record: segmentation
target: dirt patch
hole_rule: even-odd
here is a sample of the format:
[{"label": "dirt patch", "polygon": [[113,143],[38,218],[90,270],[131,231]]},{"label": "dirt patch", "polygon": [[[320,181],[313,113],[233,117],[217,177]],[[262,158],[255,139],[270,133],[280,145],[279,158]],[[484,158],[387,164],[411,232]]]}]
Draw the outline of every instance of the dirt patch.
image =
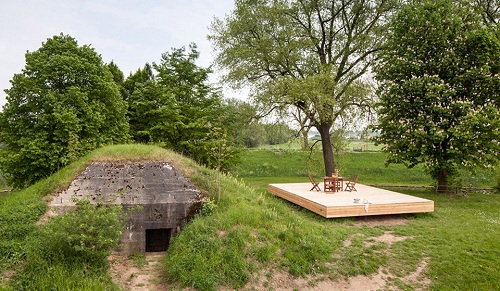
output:
[{"label": "dirt patch", "polygon": [[[411,286],[413,290],[425,290],[431,283],[430,279],[424,277],[423,273],[427,267],[429,258],[424,258],[419,264],[414,272],[403,277],[398,277],[392,274],[384,267],[380,267],[376,274],[369,276],[360,275],[351,277],[341,277],[335,281],[328,278],[328,274],[324,274],[319,276],[311,276],[306,278],[300,277],[294,277],[285,271],[276,269],[270,270],[261,270],[258,275],[240,290],[304,290],[308,291],[317,290],[321,291],[338,290],[348,291],[351,290],[398,290],[398,286],[393,283],[398,281],[407,286]],[[168,290],[174,286],[169,286],[164,279],[162,267],[162,263],[165,253],[147,253],[145,257],[147,262],[144,266],[138,267],[134,265],[133,260],[118,254],[114,254],[110,257],[111,267],[111,272],[114,282],[125,290]],[[389,251],[392,244],[406,239],[409,237],[397,236],[388,231],[377,237],[369,237],[371,241],[387,243]],[[226,287],[222,287],[218,290],[235,290],[232,288]],[[345,242],[344,247],[350,244]],[[192,290],[190,287],[183,290]]]},{"label": "dirt patch", "polygon": [[[369,240],[365,240],[364,244],[367,246],[373,245],[373,244],[381,242],[387,244],[389,248],[392,244],[393,244],[397,242],[402,241],[408,238],[408,237],[394,235],[392,231],[387,231],[385,232],[381,236],[375,237],[370,237]],[[355,234],[343,242],[343,247],[346,248],[352,245],[352,240],[358,236],[360,236],[360,234]]]},{"label": "dirt patch", "polygon": [[[404,284],[412,287],[413,290],[426,290],[426,288],[431,282],[429,279],[422,276],[422,272],[427,265],[427,258],[420,263],[416,271],[403,278],[399,278],[387,272],[386,268],[380,268],[377,274],[369,276],[360,275],[351,277],[342,277],[336,281],[331,280],[325,277],[318,277],[300,278],[294,277],[283,271],[277,271],[270,276],[262,275],[258,281],[249,284],[241,290],[302,290],[311,291],[316,290],[320,291],[341,290],[351,291],[364,290],[400,290],[392,282],[398,279]],[[233,290],[229,288],[220,290]]]},{"label": "dirt patch", "polygon": [[2,286],[7,286],[7,285],[10,281],[14,275],[16,273],[12,270],[6,270],[2,272],[0,272],[0,290]]},{"label": "dirt patch", "polygon": [[[271,275],[267,272],[261,275],[257,281],[244,287],[243,290],[294,290],[319,291],[342,290],[378,290],[384,288],[386,285],[385,275],[380,273],[374,276],[369,277],[365,276],[358,276],[347,278],[342,278],[336,281],[333,281],[325,277],[312,277],[306,278],[298,277],[294,277],[284,271],[280,270],[281,271],[276,271]],[[231,289],[222,289],[226,291]]]},{"label": "dirt patch", "polygon": [[401,236],[397,236],[393,234],[394,233],[390,231],[386,231],[383,235],[376,237],[371,238],[376,242],[380,242],[385,243],[390,247],[393,244],[397,242],[402,241],[410,237]]},{"label": "dirt patch", "polygon": [[165,253],[146,253],[145,258],[145,264],[141,266],[136,266],[133,261],[133,260],[120,254],[114,253],[107,259],[110,261],[110,272],[114,282],[124,290],[169,290],[168,286],[164,279],[163,273],[163,268],[162,264]]},{"label": "dirt patch", "polygon": [[385,226],[393,226],[404,225],[408,222],[407,216],[395,215],[378,215],[376,216],[372,216],[356,217],[355,220],[355,224],[357,225],[370,227]]},{"label": "dirt patch", "polygon": [[423,275],[423,272],[426,268],[428,264],[430,258],[424,258],[420,263],[415,272],[412,273],[404,277],[402,281],[406,283],[413,283],[420,287],[422,287],[424,290],[426,285],[427,286],[431,284],[431,280]]},{"label": "dirt patch", "polygon": [[[407,286],[411,286],[413,290],[425,290],[431,281],[423,276],[423,272],[426,268],[428,264],[429,258],[424,258],[419,264],[414,272],[404,277],[398,277],[390,272],[384,267],[380,267],[376,274],[368,276],[361,275],[350,277],[341,277],[335,281],[328,278],[328,274],[320,276],[304,278],[300,277],[294,277],[282,270],[271,270],[261,271],[259,276],[242,289],[245,290],[317,290],[321,291],[334,290],[399,290],[398,286],[393,283],[398,281]],[[370,241],[364,243],[369,244],[375,242],[381,242],[388,245],[388,252],[394,243],[407,239],[409,237],[397,236],[388,231],[377,237],[370,237]],[[344,247],[349,247],[354,236],[344,242]],[[226,291],[231,289],[222,289]]]},{"label": "dirt patch", "polygon": [[49,221],[51,217],[54,217],[58,215],[58,214],[54,209],[50,208],[39,218],[39,219],[36,223],[36,225],[41,225],[45,224]]}]

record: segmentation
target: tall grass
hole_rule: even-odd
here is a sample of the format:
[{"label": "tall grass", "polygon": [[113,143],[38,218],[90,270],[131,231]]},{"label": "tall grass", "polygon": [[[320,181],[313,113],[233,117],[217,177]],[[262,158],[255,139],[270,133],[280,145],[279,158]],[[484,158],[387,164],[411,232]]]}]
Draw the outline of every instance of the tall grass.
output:
[{"label": "tall grass", "polygon": [[[56,245],[62,240],[53,238],[34,239],[39,237],[39,227],[36,223],[47,209],[48,196],[67,187],[74,178],[88,165],[93,161],[105,161],[109,160],[120,161],[158,160],[171,162],[180,170],[192,175],[194,162],[171,152],[155,146],[137,145],[119,145],[101,148],[82,158],[49,177],[28,188],[0,196],[0,288],[9,288],[2,274],[6,270],[23,266],[22,271],[15,276],[12,283],[14,290],[112,290],[116,288],[112,283],[106,269],[87,262],[68,265],[67,259],[74,257],[81,257],[81,255],[63,255],[66,259],[48,260],[47,257],[40,259],[38,254],[43,254],[51,259],[63,253],[63,246]],[[101,240],[106,238],[95,237],[90,233],[89,240]],[[61,234],[67,240],[71,238],[71,230],[67,235]],[[55,220],[52,226],[62,225],[61,221]],[[86,235],[85,232],[78,231],[77,235]],[[78,241],[82,241],[83,237],[74,237]],[[41,243],[46,243],[50,246],[41,247]],[[97,217],[94,212],[91,223]],[[84,225],[91,226],[88,221]],[[55,231],[50,231],[46,233],[55,233]]]},{"label": "tall grass", "polygon": [[[397,278],[388,283],[395,289],[410,290],[420,287],[417,283],[409,283],[401,279],[417,270],[422,261],[427,262],[423,275],[432,281],[428,289],[441,290],[499,290],[500,284],[496,279],[500,271],[500,251],[497,239],[500,235],[499,194],[484,192],[471,192],[468,197],[455,197],[435,194],[426,190],[402,192],[434,200],[437,209],[431,214],[399,215],[408,222],[402,225],[368,227],[358,223],[354,218],[326,219],[300,207],[268,194],[266,188],[268,183],[300,181],[306,182],[304,169],[320,176],[322,171],[321,161],[308,164],[307,154],[299,151],[248,151],[245,155],[236,175],[223,175],[221,179],[222,195],[216,207],[196,216],[171,242],[165,262],[165,273],[169,280],[183,287],[193,287],[200,290],[216,290],[224,286],[231,288],[267,289],[269,283],[278,272],[285,271],[296,277],[304,277],[313,287],[317,280],[329,279],[336,280],[341,276],[374,275],[383,267]],[[93,160],[116,159],[120,160],[153,159],[170,161],[184,172],[196,185],[213,198],[217,197],[216,173],[178,155],[152,146],[133,146],[104,147],[51,177],[25,190],[0,197],[0,230],[9,237],[0,236],[0,246],[11,243],[17,253],[7,253],[8,247],[3,249],[6,255],[1,257],[2,270],[18,266],[25,261],[30,238],[38,228],[35,223],[46,208],[42,198],[66,185]],[[40,272],[19,272],[10,287],[4,284],[4,289],[18,290],[16,282],[26,282],[26,289],[39,290],[116,290],[105,267],[86,264],[62,264],[41,259],[37,267]],[[408,175],[403,167],[391,174],[383,173],[390,169],[383,166],[384,157],[379,153],[355,153],[338,158],[344,175],[352,172],[359,173],[364,182],[375,181],[382,184],[417,181],[424,184],[425,174],[414,172]],[[374,243],[374,239],[388,231],[407,238],[391,246],[382,242]],[[15,217],[15,212],[26,213]],[[33,265],[25,264],[28,269]]]},{"label": "tall grass", "polygon": [[[348,229],[337,226],[322,225],[321,220],[311,219],[311,213],[295,207],[292,212],[288,203],[265,194],[256,192],[235,178],[224,176],[222,180],[224,190],[224,194],[216,212],[209,216],[198,216],[171,243],[165,265],[169,278],[180,282],[185,286],[190,286],[202,290],[216,290],[220,284],[240,289],[255,276],[258,270],[280,268],[285,269],[295,276],[303,276],[327,271],[326,263],[331,260],[331,255],[352,232]],[[377,260],[375,254],[367,254],[366,260]]]},{"label": "tall grass", "polygon": [[[499,251],[494,239],[500,235],[500,217],[497,210],[500,205],[499,195],[486,192],[472,192],[468,198],[436,194],[427,190],[411,191],[406,189],[402,192],[436,200],[436,211],[429,214],[399,215],[408,222],[404,225],[369,227],[357,224],[355,218],[325,219],[307,210],[267,194],[266,189],[268,183],[285,182],[306,182],[301,173],[300,165],[304,153],[293,151],[249,151],[237,172],[240,178],[222,177],[223,195],[216,211],[209,215],[196,217],[172,242],[165,264],[169,279],[200,290],[217,290],[221,285],[232,288],[265,289],[268,282],[259,283],[258,278],[264,275],[270,281],[278,270],[283,270],[295,276],[307,278],[313,287],[318,278],[337,279],[341,276],[372,275],[384,267],[394,278],[387,284],[392,288],[410,290],[423,287],[437,290],[456,289],[496,290],[500,285],[494,277],[500,272]],[[344,157],[344,166],[358,167],[362,161],[368,175],[376,171],[383,159],[378,153],[357,153],[350,157]],[[394,183],[397,177],[409,183],[422,174],[383,174],[388,169],[381,167],[382,175],[377,175],[379,183],[388,184]],[[427,263],[423,276],[431,280],[431,285],[426,287],[417,282],[407,282],[402,279],[416,271],[423,261]],[[386,243],[375,243],[373,238],[389,231],[406,239],[391,246]],[[197,179],[210,179],[210,170]],[[408,171],[401,167],[400,172]]]}]

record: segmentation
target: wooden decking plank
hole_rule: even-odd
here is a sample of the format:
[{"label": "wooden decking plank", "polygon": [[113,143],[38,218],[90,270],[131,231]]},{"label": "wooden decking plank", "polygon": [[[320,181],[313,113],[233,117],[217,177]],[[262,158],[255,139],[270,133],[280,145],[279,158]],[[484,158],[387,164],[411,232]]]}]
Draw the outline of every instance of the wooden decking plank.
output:
[{"label": "wooden decking plank", "polygon": [[[344,191],[336,192],[309,191],[311,183],[288,183],[286,184],[268,184],[268,191],[273,194],[325,217],[329,218],[394,214],[429,212],[434,211],[434,201],[426,199],[359,184],[356,185],[357,192],[348,192]],[[359,198],[359,203],[354,203],[354,198]],[[364,202],[368,203],[368,211],[366,211]]]}]

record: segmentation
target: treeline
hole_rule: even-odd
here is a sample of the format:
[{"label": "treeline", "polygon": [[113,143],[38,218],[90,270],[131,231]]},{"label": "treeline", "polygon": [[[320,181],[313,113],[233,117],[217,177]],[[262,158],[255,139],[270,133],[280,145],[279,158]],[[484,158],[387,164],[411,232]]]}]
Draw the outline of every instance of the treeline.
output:
[{"label": "treeline", "polygon": [[159,144],[172,149],[208,166],[220,165],[224,171],[238,161],[238,148],[286,142],[294,133],[284,124],[263,124],[255,118],[257,108],[249,103],[235,99],[224,99],[220,89],[209,83],[210,69],[197,66],[196,61],[199,55],[195,44],[163,53],[159,62],[148,63],[126,78],[115,62],[106,64],[95,50],[87,45],[80,46],[72,36],[60,34],[49,39],[36,51],[26,53],[26,65],[22,72],[13,76],[10,89],[5,90],[7,102],[0,113],[0,169],[12,187],[23,188],[49,175],[92,150],[107,144],[134,142]]}]

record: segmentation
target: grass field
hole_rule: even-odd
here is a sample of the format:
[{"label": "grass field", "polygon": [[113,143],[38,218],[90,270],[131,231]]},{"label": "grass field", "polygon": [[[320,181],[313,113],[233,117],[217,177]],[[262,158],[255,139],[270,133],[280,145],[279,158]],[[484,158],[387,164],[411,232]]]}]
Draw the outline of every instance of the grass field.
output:
[{"label": "grass field", "polygon": [[[275,183],[289,179],[296,181],[308,181],[307,173],[311,173],[318,178],[324,176],[324,164],[321,152],[310,152],[294,150],[249,150],[244,152],[242,156],[242,162],[233,173],[237,176],[248,178],[273,177]],[[421,166],[417,166],[411,169],[399,164],[384,165],[386,154],[379,151],[372,152],[350,152],[341,154],[335,157],[337,165],[344,177],[348,177],[352,174],[358,174],[360,183],[379,185],[400,185],[423,186],[432,186],[435,182],[425,174]],[[458,185],[463,186],[471,184],[476,187],[494,187],[496,182],[493,171],[479,170],[474,174],[462,173],[458,179]]]},{"label": "grass field", "polygon": [[[269,183],[286,182],[307,182],[305,175],[308,171],[320,176],[323,170],[320,153],[314,153],[312,157],[297,150],[276,150],[253,150],[245,153],[242,164],[235,171],[236,179],[228,178],[224,184],[224,196],[215,213],[206,217],[200,217],[193,222],[189,229],[176,239],[166,262],[169,277],[187,286],[193,286],[202,290],[215,290],[221,285],[237,288],[273,289],[273,279],[282,269],[298,278],[306,278],[312,287],[324,280],[336,280],[341,277],[348,278],[360,275],[372,276],[383,270],[391,278],[385,287],[403,290],[425,289],[440,290],[499,290],[500,285],[495,278],[500,271],[500,248],[496,240],[500,233],[499,195],[488,191],[471,192],[467,198],[433,193],[429,190],[398,190],[404,193],[434,200],[436,209],[434,213],[396,216],[407,222],[401,225],[383,225],[367,227],[354,218],[328,220],[295,205],[269,195],[266,190]],[[362,182],[386,184],[427,185],[433,184],[419,168],[408,170],[401,166],[393,165],[387,168],[383,165],[385,156],[381,153],[348,153],[338,159],[344,173],[354,172],[361,173]],[[388,232],[404,239],[392,245],[376,242],[376,238]],[[423,266],[422,277],[410,282],[404,279]],[[256,280],[264,272],[267,279],[261,285],[256,285]],[[493,173],[484,173],[490,177]],[[351,241],[347,247],[345,241]]]},{"label": "grass field", "polygon": [[[373,142],[368,141],[356,140],[351,140],[346,142],[345,147],[343,150],[345,152],[359,152],[360,150],[364,152],[368,151],[369,152],[381,151],[382,146],[375,146]],[[262,145],[257,149],[270,150],[301,150],[301,142],[297,139],[292,139],[288,143],[273,145]],[[321,142],[316,143],[312,140],[309,140],[309,147],[313,147],[315,151],[321,151]]]},{"label": "grass field", "polygon": [[[363,219],[348,218],[328,219],[266,193],[267,184],[279,182],[306,182],[305,175],[309,170],[316,175],[322,175],[322,163],[317,152],[310,160],[307,153],[285,150],[245,151],[242,164],[237,167],[234,175],[223,175],[221,179],[221,199],[216,203],[212,202],[172,240],[164,263],[166,278],[175,289],[186,287],[202,290],[216,290],[222,287],[273,290],[281,280],[283,272],[290,274],[291,280],[304,280],[309,287],[317,286],[325,281],[376,275],[382,271],[388,279],[385,286],[402,290],[499,290],[500,258],[500,212],[500,195],[489,191],[470,192],[468,197],[434,193],[429,190],[413,190],[403,189],[398,191],[435,201],[435,211],[429,214],[399,215],[402,224],[365,225]],[[217,197],[217,174],[169,151],[152,146],[129,146],[108,147],[66,168],[56,175],[22,191],[0,196],[0,272],[0,290],[19,290],[23,272],[21,267],[27,264],[27,249],[32,243],[30,236],[38,227],[35,223],[46,208],[43,197],[62,187],[92,159],[161,159],[174,160],[176,165],[215,201]],[[347,154],[338,158],[343,173],[357,172],[364,183],[427,185],[433,183],[418,169],[383,167],[384,156],[380,153],[361,152]],[[57,282],[74,290],[117,290],[105,270],[72,264],[70,268],[52,267],[49,272],[37,274],[29,284],[38,290],[51,290],[48,286]],[[377,239],[388,234],[401,239],[390,244]],[[12,281],[7,281],[6,270],[18,270]],[[420,276],[414,280],[406,279],[421,269]]]}]

